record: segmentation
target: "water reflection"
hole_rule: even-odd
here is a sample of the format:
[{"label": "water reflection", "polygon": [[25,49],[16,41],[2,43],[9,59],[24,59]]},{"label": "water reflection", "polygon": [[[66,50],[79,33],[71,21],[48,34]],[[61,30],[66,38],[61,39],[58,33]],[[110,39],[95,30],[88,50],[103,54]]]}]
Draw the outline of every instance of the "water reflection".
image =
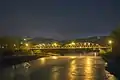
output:
[{"label": "water reflection", "polygon": [[77,58],[74,56],[69,57],[72,59],[73,59]]},{"label": "water reflection", "polygon": [[85,79],[83,80],[92,80],[90,79],[94,80],[92,78],[93,75],[92,74],[92,63],[93,63],[90,58],[86,58],[85,63],[85,68],[84,66],[85,74]]},{"label": "water reflection", "polygon": [[58,57],[56,56],[52,56],[52,59],[58,59]]},{"label": "water reflection", "polygon": [[29,72],[28,71],[31,66],[28,62],[24,62],[26,63],[23,63],[23,65],[25,72]]},{"label": "water reflection", "polygon": [[70,80],[75,80],[75,75],[74,77],[75,73],[76,65],[76,61],[74,59],[70,64],[69,72],[68,75]]},{"label": "water reflection", "polygon": [[15,75],[14,79],[17,80],[22,80],[20,79],[26,80],[30,80],[30,76],[28,75],[30,75],[30,71],[31,65],[29,62],[26,62],[20,65],[15,65],[17,66],[15,70],[14,71]]},{"label": "water reflection", "polygon": [[[94,58],[93,60],[92,58],[87,57],[81,60],[83,61],[78,60],[80,59],[74,59],[70,64],[69,72],[68,75],[70,79],[71,80],[102,80],[97,78],[100,78],[98,76],[102,77],[103,76],[99,75],[100,72],[100,75],[102,71],[96,71],[96,67],[94,66],[96,65],[95,62],[96,62]],[[99,70],[99,66],[97,67],[98,69],[97,70]]]},{"label": "water reflection", "polygon": [[51,73],[52,71],[51,75],[52,74],[51,76],[51,80],[59,80],[60,78],[59,79],[60,75],[60,67],[56,66],[54,68],[53,66]]},{"label": "water reflection", "polygon": [[40,64],[44,65],[46,63],[46,59],[44,58],[40,58],[39,61],[40,59]]}]

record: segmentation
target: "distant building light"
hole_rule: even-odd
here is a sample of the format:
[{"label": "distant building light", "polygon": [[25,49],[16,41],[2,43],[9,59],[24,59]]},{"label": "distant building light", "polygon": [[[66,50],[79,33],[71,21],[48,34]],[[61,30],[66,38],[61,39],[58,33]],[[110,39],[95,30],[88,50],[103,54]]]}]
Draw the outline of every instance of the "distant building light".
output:
[{"label": "distant building light", "polygon": [[8,46],[6,43],[6,48]]},{"label": "distant building light", "polygon": [[23,42],[19,43],[22,44],[23,44]]},{"label": "distant building light", "polygon": [[14,47],[16,47],[16,44],[14,44]]},{"label": "distant building light", "polygon": [[97,38],[98,39],[100,39],[99,35]]},{"label": "distant building light", "polygon": [[25,41],[26,41],[25,37],[24,40]]}]

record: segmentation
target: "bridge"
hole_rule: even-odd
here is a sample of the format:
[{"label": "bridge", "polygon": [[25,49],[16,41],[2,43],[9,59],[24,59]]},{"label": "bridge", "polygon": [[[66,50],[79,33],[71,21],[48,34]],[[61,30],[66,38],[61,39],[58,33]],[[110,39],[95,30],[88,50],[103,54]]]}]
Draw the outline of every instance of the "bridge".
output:
[{"label": "bridge", "polygon": [[110,46],[106,45],[107,46],[102,46],[98,44],[87,42],[80,42],[74,43],[76,42],[70,42],[72,43],[65,44],[51,43],[43,43],[36,45],[35,45],[29,49],[107,49],[112,48]]}]

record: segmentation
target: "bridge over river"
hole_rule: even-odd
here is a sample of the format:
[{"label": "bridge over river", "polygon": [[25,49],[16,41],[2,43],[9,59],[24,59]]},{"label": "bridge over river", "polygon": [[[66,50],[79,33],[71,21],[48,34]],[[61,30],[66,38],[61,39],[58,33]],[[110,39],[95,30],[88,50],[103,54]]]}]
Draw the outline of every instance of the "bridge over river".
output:
[{"label": "bridge over river", "polygon": [[41,53],[46,53],[50,52],[57,53],[71,53],[69,52],[76,53],[80,53],[81,51],[81,53],[85,51],[87,52],[85,53],[90,52],[99,52],[101,50],[106,50],[111,49],[111,46],[107,45],[106,46],[102,46],[98,44],[87,42],[75,42],[77,43],[72,42],[67,44],[62,45],[64,44],[52,43],[43,43],[35,45],[31,47],[28,47],[29,50],[41,50]]}]

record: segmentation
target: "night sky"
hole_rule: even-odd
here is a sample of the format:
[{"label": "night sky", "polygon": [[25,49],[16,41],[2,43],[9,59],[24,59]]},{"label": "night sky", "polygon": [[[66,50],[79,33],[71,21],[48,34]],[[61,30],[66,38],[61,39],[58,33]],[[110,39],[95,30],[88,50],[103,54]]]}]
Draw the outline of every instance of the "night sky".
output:
[{"label": "night sky", "polygon": [[0,36],[6,35],[21,36],[41,37],[45,37],[59,39],[68,39],[84,37],[91,36],[107,35],[119,24],[120,20],[120,0],[0,0]]}]

